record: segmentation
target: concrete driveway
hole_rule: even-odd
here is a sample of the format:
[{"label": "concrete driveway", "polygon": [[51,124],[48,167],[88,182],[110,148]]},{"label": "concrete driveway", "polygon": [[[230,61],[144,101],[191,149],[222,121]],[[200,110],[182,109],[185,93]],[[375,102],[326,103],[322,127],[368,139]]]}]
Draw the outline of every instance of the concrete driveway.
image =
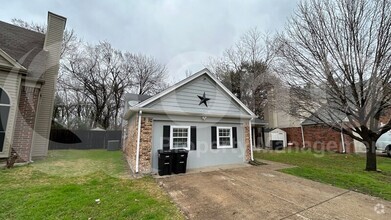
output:
[{"label": "concrete driveway", "polygon": [[161,184],[189,219],[317,219],[391,219],[391,203],[377,198],[304,179],[281,173],[274,170],[285,167],[281,164],[274,163],[256,167],[245,167],[233,169],[223,169],[207,172],[179,175],[158,179]]}]

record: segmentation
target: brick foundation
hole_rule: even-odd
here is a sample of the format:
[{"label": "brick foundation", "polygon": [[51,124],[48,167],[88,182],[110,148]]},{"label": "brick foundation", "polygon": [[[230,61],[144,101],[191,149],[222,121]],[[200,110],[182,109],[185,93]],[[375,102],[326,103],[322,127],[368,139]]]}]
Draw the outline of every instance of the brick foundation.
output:
[{"label": "brick foundation", "polygon": [[[151,172],[152,156],[152,118],[142,117],[141,120],[140,146],[139,159],[139,172],[143,173],[147,173]],[[136,115],[134,120],[128,122],[127,135],[124,145],[123,150],[127,158],[129,164],[134,173],[136,170],[137,145],[138,125],[138,118]]]},{"label": "brick foundation", "polygon": [[39,89],[37,88],[22,86],[20,93],[20,97],[16,119],[16,124],[14,132],[13,142],[12,147],[18,153],[19,157],[17,162],[27,162],[30,160],[32,143],[33,133],[34,128],[36,111],[39,95]]}]

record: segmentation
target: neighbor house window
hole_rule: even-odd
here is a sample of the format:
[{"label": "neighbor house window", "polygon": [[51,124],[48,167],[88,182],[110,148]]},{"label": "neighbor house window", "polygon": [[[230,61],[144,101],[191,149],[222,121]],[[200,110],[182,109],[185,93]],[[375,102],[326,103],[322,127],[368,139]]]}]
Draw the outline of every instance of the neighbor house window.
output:
[{"label": "neighbor house window", "polygon": [[0,152],[2,152],[4,148],[4,145],[6,130],[8,118],[10,107],[10,100],[8,96],[5,91],[0,88]]},{"label": "neighbor house window", "polygon": [[217,130],[217,148],[231,148],[233,147],[232,143],[232,128],[230,127],[218,127]]},{"label": "neighbor house window", "polygon": [[171,142],[171,149],[185,149],[190,150],[190,126],[171,126],[171,136],[170,134],[171,139],[170,144]]}]

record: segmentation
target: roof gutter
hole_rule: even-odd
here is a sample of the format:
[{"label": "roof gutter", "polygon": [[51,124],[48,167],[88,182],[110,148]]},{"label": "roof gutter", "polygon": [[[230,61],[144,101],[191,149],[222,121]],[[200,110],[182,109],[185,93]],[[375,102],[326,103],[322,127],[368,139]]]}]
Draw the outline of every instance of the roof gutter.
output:
[{"label": "roof gutter", "polygon": [[252,119],[257,116],[253,115],[235,115],[223,114],[211,113],[191,112],[174,111],[170,110],[154,109],[150,108],[134,107],[128,110],[125,114],[123,118],[126,120],[129,120],[131,116],[140,111],[145,112],[143,113],[163,114],[168,115],[189,116],[198,116],[203,117],[201,116],[212,117],[218,117],[231,118],[248,119]]}]

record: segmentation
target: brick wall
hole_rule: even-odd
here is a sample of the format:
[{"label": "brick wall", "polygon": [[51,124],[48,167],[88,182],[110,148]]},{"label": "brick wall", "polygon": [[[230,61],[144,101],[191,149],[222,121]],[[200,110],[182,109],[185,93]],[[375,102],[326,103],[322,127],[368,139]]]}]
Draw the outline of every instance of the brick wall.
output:
[{"label": "brick wall", "polygon": [[302,147],[303,144],[301,127],[291,127],[289,128],[281,128],[281,130],[284,130],[287,134],[287,142],[294,144],[290,147]]},{"label": "brick wall", "polygon": [[140,172],[144,173],[148,173],[151,172],[152,160],[152,118],[144,117],[143,117],[141,121],[141,136],[140,141],[141,139],[140,146],[140,155],[139,168]]},{"label": "brick wall", "polygon": [[127,133],[125,141],[124,140],[123,150],[129,164],[129,165],[133,172],[135,171],[136,157],[137,136],[137,126],[138,120],[137,116],[133,116],[136,118],[134,120],[128,121],[127,127]]},{"label": "brick wall", "polygon": [[[342,152],[342,148],[341,133],[334,130],[326,126],[322,125],[312,125],[310,126],[303,126],[305,143],[306,147],[318,150],[324,150],[331,151]],[[354,145],[353,140],[350,136],[344,135],[344,140],[347,153],[354,153]]]},{"label": "brick wall", "polygon": [[39,95],[39,89],[37,88],[22,86],[21,89],[20,97],[16,119],[16,124],[14,132],[13,142],[12,147],[15,149],[19,156],[18,162],[28,162],[30,158],[32,144],[32,140],[35,121],[36,111]]},{"label": "brick wall", "polygon": [[[143,173],[147,173],[151,171],[152,155],[151,156],[152,146],[152,118],[142,117],[141,120],[140,146],[139,159],[139,172]],[[138,117],[134,115],[134,120],[128,121],[127,136],[124,145],[123,150],[127,158],[129,164],[133,172],[137,171],[136,170],[137,135],[138,133]]]},{"label": "brick wall", "polygon": [[245,146],[245,159],[246,161],[250,161],[251,159],[251,154],[250,137],[249,127],[248,123],[244,123],[244,132],[245,144],[244,148]]}]

